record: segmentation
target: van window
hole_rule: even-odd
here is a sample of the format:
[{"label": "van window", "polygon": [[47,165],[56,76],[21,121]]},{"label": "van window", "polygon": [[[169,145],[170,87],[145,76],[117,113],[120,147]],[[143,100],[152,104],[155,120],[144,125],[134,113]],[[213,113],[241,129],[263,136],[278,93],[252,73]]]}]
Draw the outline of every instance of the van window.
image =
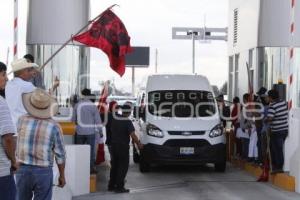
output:
[{"label": "van window", "polygon": [[215,101],[211,92],[205,91],[183,90],[174,90],[170,91],[155,91],[149,92],[148,97],[148,109],[151,114],[156,116],[167,117],[180,117],[184,118],[195,117],[208,117],[214,115],[216,112]]}]

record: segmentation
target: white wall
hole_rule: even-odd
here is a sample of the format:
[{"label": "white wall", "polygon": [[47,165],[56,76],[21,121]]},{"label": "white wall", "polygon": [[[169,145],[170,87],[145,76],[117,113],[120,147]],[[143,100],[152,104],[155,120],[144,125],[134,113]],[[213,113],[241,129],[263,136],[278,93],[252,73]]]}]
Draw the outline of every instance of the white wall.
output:
[{"label": "white wall", "polygon": [[27,44],[62,44],[74,34],[84,26],[86,25],[89,19],[89,0],[30,0],[29,3],[28,21],[27,30]]},{"label": "white wall", "polygon": [[[228,49],[229,55],[256,47],[289,47],[291,40],[290,34],[291,14],[291,1],[289,0],[229,0],[229,15],[228,38]],[[295,46],[300,47],[300,4],[296,2],[295,15],[295,34],[293,44]],[[233,47],[233,41],[234,9],[237,8],[239,12],[238,17],[238,43]]]},{"label": "white wall", "polygon": [[[53,200],[58,200],[65,199],[61,197],[77,196],[87,194],[90,192],[90,145],[65,145],[66,153],[66,168],[65,166],[66,185],[64,189],[55,188],[53,196]],[[53,168],[54,180],[54,184],[58,183],[59,172],[56,164]]]},{"label": "white wall", "polygon": [[295,30],[294,41],[297,46],[300,47],[300,2],[298,1],[296,1],[295,8],[295,25],[296,29]]},{"label": "white wall", "polygon": [[285,143],[285,163],[284,170],[286,171],[290,171],[290,175],[294,176],[296,181],[296,192],[300,193],[300,139],[299,135],[300,123],[300,109],[292,109],[289,114],[289,135]]},{"label": "white wall", "polygon": [[[229,0],[229,11],[228,44],[228,49],[229,55],[233,55],[237,52],[239,52],[253,48],[257,47],[258,29],[258,24],[260,4],[260,0]],[[233,47],[233,36],[234,14],[234,9],[238,8],[238,35],[237,44]]]},{"label": "white wall", "polygon": [[[248,53],[249,49],[260,47],[289,47],[291,41],[290,32],[289,34],[291,19],[291,1],[273,0],[253,0],[249,1],[245,0],[229,0],[228,47],[229,56],[232,56],[236,54],[240,54],[240,66],[239,81],[240,95],[244,92],[248,90],[248,85],[240,80],[247,80],[247,73],[245,70],[245,64],[248,60]],[[294,46],[300,46],[300,27],[300,15],[300,4],[298,3],[295,10],[296,30],[294,38]],[[238,8],[238,37],[237,42],[234,46],[233,42],[234,10]],[[259,60],[254,59],[255,65],[254,91],[258,89],[258,74]],[[289,68],[286,67],[283,73],[284,77],[282,77],[285,83],[287,83],[288,77],[289,71],[288,73]],[[274,80],[271,84],[272,77],[270,72],[269,77],[270,86],[278,80]],[[286,57],[286,64],[283,65],[288,66],[288,57]],[[275,74],[279,72],[272,72]]]},{"label": "white wall", "polygon": [[259,27],[259,33],[258,46],[263,47],[277,47],[281,46],[285,47],[289,46],[290,40],[290,10],[291,0],[261,0],[260,18]]}]

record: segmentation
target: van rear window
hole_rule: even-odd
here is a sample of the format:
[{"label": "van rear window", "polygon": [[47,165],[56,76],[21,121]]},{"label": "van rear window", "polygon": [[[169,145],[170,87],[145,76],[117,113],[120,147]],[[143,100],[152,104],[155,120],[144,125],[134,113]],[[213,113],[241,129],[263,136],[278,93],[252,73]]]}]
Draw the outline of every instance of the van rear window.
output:
[{"label": "van rear window", "polygon": [[151,114],[156,116],[167,117],[178,117],[185,118],[204,117],[208,117],[214,115],[216,111],[215,101],[212,93],[207,91],[181,90],[174,90],[170,91],[155,91],[149,92],[148,97],[148,109]]}]

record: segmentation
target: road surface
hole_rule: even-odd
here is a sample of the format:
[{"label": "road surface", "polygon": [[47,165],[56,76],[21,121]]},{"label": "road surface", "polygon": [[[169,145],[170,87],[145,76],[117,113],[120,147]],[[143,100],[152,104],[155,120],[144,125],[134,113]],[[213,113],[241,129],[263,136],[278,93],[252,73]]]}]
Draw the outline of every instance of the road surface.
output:
[{"label": "road surface", "polygon": [[295,193],[287,192],[275,187],[268,183],[257,183],[254,177],[239,169],[234,167],[229,164],[226,173],[220,173],[214,172],[213,166],[172,166],[156,167],[149,173],[141,174],[138,169],[138,165],[131,163],[127,178],[126,187],[131,190],[129,194],[116,194],[112,192],[107,192],[106,189],[109,173],[109,165],[107,164],[100,167],[97,179],[98,181],[97,186],[98,192],[91,194],[72,198],[75,200],[144,200],[255,200],[300,200],[300,195]]}]

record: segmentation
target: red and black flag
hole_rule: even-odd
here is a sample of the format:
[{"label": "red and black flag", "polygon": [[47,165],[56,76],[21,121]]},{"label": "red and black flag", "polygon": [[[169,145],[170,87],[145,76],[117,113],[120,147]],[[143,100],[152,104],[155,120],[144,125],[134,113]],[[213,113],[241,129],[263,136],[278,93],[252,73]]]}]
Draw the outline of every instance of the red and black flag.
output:
[{"label": "red and black flag", "polygon": [[109,59],[111,68],[115,71],[121,76],[125,73],[125,55],[133,50],[130,45],[130,38],[124,25],[120,19],[109,9],[105,10],[100,18],[94,22],[92,24],[88,31],[73,37],[73,40],[77,41],[88,46],[99,48],[106,53]]},{"label": "red and black flag", "polygon": [[101,114],[105,114],[107,111],[107,98],[109,94],[109,83],[107,80],[104,84],[101,92],[99,101],[98,106],[99,111]]}]

